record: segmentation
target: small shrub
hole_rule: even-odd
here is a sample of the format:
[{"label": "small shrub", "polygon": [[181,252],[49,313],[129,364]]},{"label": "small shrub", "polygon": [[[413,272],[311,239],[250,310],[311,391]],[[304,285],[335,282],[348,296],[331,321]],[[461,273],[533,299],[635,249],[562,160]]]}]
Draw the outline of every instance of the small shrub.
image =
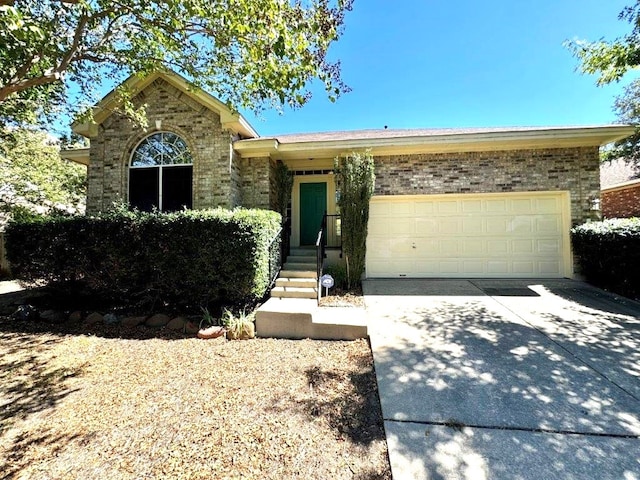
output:
[{"label": "small shrub", "polygon": [[332,276],[334,280],[334,288],[338,290],[347,290],[347,271],[346,266],[344,262],[340,262],[340,263],[328,265],[323,272]]},{"label": "small shrub", "polygon": [[235,316],[230,310],[225,309],[223,313],[222,322],[227,331],[227,339],[249,339],[255,337],[255,326],[254,324],[255,316],[254,312],[246,313],[245,309],[241,311]]},{"label": "small shrub", "polygon": [[640,218],[611,219],[600,222],[592,222],[581,225],[572,229],[571,233],[574,252],[578,260],[580,271],[590,283],[616,292],[625,295],[636,297],[640,295]]}]

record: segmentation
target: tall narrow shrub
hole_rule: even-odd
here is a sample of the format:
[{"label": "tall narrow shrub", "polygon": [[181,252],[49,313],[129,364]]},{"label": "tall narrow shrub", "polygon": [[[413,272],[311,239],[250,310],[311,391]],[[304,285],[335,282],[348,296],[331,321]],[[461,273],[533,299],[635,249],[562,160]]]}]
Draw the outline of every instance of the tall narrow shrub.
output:
[{"label": "tall narrow shrub", "polygon": [[343,250],[347,268],[347,285],[349,289],[359,284],[365,268],[366,242],[368,229],[369,209],[370,199],[373,193],[375,184],[375,171],[373,158],[369,152],[361,153],[354,152],[345,157],[335,159],[335,170],[337,186],[339,190],[338,204],[341,217]]},{"label": "tall narrow shrub", "polygon": [[293,177],[292,173],[284,163],[279,162],[276,167],[275,171],[277,188],[277,210],[282,216],[283,223],[287,215],[287,211],[291,196],[293,184]]}]

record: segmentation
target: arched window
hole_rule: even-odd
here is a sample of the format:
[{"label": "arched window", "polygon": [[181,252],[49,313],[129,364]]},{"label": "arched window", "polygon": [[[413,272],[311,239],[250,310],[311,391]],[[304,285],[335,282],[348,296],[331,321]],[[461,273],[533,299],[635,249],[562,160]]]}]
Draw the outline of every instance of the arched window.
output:
[{"label": "arched window", "polygon": [[174,211],[192,207],[192,192],[193,160],[185,142],[180,136],[170,132],[158,132],[145,137],[135,148],[131,157],[129,172],[129,204],[143,211],[150,211],[156,208],[161,211]]}]

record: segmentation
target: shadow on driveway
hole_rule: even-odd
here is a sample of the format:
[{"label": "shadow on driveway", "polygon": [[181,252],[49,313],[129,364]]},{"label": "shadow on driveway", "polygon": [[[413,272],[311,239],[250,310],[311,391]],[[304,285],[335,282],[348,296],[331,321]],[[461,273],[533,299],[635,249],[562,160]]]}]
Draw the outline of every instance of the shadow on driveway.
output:
[{"label": "shadow on driveway", "polygon": [[[558,478],[633,478],[640,473],[640,403],[638,399],[640,335],[638,329],[639,307],[633,302],[619,302],[605,293],[577,282],[562,280],[513,281],[477,280],[366,280],[363,291],[370,318],[370,334],[394,478]],[[524,295],[508,295],[520,288]]]}]

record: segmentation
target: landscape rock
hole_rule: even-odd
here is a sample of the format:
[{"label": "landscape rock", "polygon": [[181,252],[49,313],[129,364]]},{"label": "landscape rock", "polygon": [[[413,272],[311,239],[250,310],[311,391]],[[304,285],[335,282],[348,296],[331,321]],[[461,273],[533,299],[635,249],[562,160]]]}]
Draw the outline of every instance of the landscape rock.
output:
[{"label": "landscape rock", "polygon": [[121,324],[124,326],[129,327],[135,327],[142,324],[146,321],[147,316],[137,316],[133,317],[126,317],[122,320]]},{"label": "landscape rock", "polygon": [[198,330],[197,337],[203,339],[210,339],[217,338],[224,335],[225,331],[224,327],[216,326],[212,326],[207,328]]},{"label": "landscape rock", "polygon": [[177,317],[173,319],[166,325],[168,329],[176,331],[180,331],[184,330],[187,321],[185,318],[181,317]]},{"label": "landscape rock", "polygon": [[119,323],[119,319],[118,319],[117,315],[116,315],[112,313],[107,313],[109,314],[104,315],[103,319],[106,324],[111,324],[111,325]]},{"label": "landscape rock", "polygon": [[161,327],[165,326],[169,323],[170,319],[169,315],[163,314],[155,314],[146,320],[145,324],[150,327]]},{"label": "landscape rock", "polygon": [[65,317],[63,312],[51,309],[40,312],[39,317],[43,321],[54,323],[61,323],[65,321]]},{"label": "landscape rock", "polygon": [[103,322],[103,317],[100,313],[96,312],[93,312],[86,317],[85,322],[86,324],[91,325]]},{"label": "landscape rock", "polygon": [[68,321],[74,323],[79,323],[82,319],[82,312],[78,310],[71,312],[68,317]]},{"label": "landscape rock", "polygon": [[37,309],[32,305],[27,304],[18,306],[17,310],[11,315],[12,318],[19,321],[33,321],[39,319],[39,313]]}]

